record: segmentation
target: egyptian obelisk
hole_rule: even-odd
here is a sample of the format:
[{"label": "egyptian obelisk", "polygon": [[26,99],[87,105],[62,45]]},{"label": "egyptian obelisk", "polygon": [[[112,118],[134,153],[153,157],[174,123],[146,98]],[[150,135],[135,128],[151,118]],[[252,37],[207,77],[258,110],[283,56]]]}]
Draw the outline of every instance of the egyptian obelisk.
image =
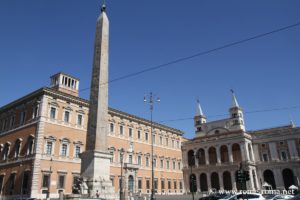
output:
[{"label": "egyptian obelisk", "polygon": [[96,27],[96,32],[94,49],[93,66],[90,93],[89,114],[86,141],[86,149],[81,156],[81,175],[87,185],[90,196],[94,198],[99,194],[99,198],[114,199],[113,196],[114,190],[110,178],[110,160],[111,156],[108,150],[107,140],[108,128],[108,62],[109,50],[108,52],[109,44],[109,22],[106,13],[106,9],[105,5],[102,5],[100,15],[97,20]]}]

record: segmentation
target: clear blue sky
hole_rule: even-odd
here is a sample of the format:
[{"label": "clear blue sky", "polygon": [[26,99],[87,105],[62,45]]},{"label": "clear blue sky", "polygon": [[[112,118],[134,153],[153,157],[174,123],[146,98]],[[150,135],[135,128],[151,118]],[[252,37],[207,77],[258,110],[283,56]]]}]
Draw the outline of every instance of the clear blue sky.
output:
[{"label": "clear blue sky", "polygon": [[[214,116],[227,113],[231,102],[230,89],[234,89],[239,102],[245,111],[251,111],[296,106],[300,106],[299,82],[300,72],[300,26],[206,55],[172,65],[165,68],[109,84],[109,103],[111,107],[149,119],[149,109],[143,102],[143,96],[151,90],[160,96],[162,102],[154,107],[154,121],[162,121],[183,118],[191,118],[195,115],[196,98],[199,97],[204,112],[208,117],[208,121],[228,116]],[[292,24],[300,22],[300,1],[296,0],[283,1],[269,0],[230,1],[170,0],[129,0],[125,1],[107,0],[107,11],[110,22],[110,79],[112,79],[150,67],[217,47]],[[91,70],[96,19],[100,11],[101,1],[91,0],[53,0],[49,1],[31,0],[2,0],[0,4],[0,107],[43,86],[48,86],[50,75],[62,71],[80,78],[80,89],[90,86]],[[288,124],[291,116],[296,124],[300,124],[300,107],[278,111],[245,114],[246,129],[250,130],[265,128]],[[188,138],[194,135],[193,119],[163,122],[168,125],[183,130]],[[89,98],[89,91],[81,91],[80,97]]]}]

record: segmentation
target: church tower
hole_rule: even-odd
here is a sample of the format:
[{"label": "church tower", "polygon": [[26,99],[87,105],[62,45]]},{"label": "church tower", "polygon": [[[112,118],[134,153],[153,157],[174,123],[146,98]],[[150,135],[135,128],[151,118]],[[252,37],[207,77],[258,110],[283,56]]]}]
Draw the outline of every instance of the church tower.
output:
[{"label": "church tower", "polygon": [[102,5],[100,15],[97,20],[96,27],[96,32],[94,50],[94,55],[90,94],[89,114],[86,141],[86,149],[81,156],[82,161],[81,164],[81,175],[85,183],[88,187],[88,192],[91,198],[116,199],[116,195],[110,179],[110,162],[111,156],[108,150],[107,138],[108,132],[107,123],[108,125],[108,59],[109,53],[108,49],[109,43],[109,22],[106,13],[106,9],[105,5]]},{"label": "church tower", "polygon": [[204,134],[204,129],[203,124],[207,123],[206,122],[206,118],[203,113],[200,103],[199,99],[198,101],[197,99],[196,115],[194,118],[194,123],[196,130],[196,135],[199,136],[204,136],[205,132]]},{"label": "church tower", "polygon": [[239,105],[235,95],[233,91],[234,90],[231,90],[232,94],[232,102],[231,106],[229,110],[230,116],[230,128],[234,130],[243,130],[245,131],[244,121],[242,108]]}]

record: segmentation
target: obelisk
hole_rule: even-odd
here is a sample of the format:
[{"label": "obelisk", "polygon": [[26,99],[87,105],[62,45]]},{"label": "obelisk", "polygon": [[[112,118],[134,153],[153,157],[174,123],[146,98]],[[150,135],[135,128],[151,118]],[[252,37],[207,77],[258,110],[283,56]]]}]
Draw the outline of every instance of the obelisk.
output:
[{"label": "obelisk", "polygon": [[87,185],[90,196],[94,198],[99,194],[101,198],[110,199],[115,199],[109,197],[110,193],[114,193],[111,181],[110,180],[110,162],[111,156],[108,150],[107,140],[108,128],[108,59],[109,53],[108,49],[109,45],[109,22],[106,13],[106,9],[105,5],[102,5],[100,15],[97,20],[96,27],[96,32],[94,50],[93,64],[91,84],[90,93],[89,114],[86,141],[86,150],[81,155],[81,175]]}]

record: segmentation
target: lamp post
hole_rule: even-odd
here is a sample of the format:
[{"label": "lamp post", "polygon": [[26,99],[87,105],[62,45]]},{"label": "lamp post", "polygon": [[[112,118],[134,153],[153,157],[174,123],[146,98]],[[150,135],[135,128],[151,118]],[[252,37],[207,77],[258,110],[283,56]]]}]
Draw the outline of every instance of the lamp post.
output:
[{"label": "lamp post", "polygon": [[50,192],[51,182],[52,168],[52,161],[53,161],[51,156],[50,161],[50,171],[48,184],[47,199],[50,199]]},{"label": "lamp post", "polygon": [[[151,91],[150,94],[145,96],[144,98],[144,102],[147,102],[147,98],[148,96],[148,100],[150,108],[150,113],[151,129],[151,155],[152,171],[152,178],[151,182],[152,187],[151,194],[151,200],[153,200],[155,199],[154,194],[155,196],[154,179],[154,161],[153,156],[154,158],[153,145],[154,143],[153,138],[154,140],[153,133],[153,122],[152,118],[153,106],[154,103],[153,98],[155,98]],[[160,102],[160,98],[158,96],[156,99],[157,102]]]},{"label": "lamp post", "polygon": [[194,154],[193,153],[192,158],[190,162],[190,175],[191,173],[190,178],[191,182],[190,180],[191,186],[192,200],[194,200],[194,181],[195,181],[193,177],[194,177],[192,173],[192,169],[195,164],[196,161],[195,160],[196,155]]},{"label": "lamp post", "polygon": [[120,195],[120,200],[123,200],[123,160],[124,150],[122,147],[120,150],[120,155],[121,169],[121,173],[120,188],[120,192],[119,197]]}]

